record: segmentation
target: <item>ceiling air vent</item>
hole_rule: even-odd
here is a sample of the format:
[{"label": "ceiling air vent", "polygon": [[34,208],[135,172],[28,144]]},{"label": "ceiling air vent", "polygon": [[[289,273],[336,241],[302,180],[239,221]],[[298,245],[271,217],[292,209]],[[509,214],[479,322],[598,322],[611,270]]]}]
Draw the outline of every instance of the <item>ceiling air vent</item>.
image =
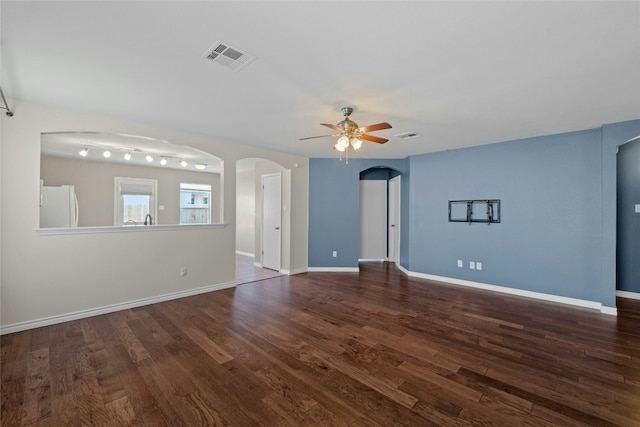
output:
[{"label": "ceiling air vent", "polygon": [[396,135],[396,137],[400,137],[399,138],[404,140],[409,139],[418,138],[422,136],[420,135],[415,132],[406,132],[401,134]]},{"label": "ceiling air vent", "polygon": [[202,58],[218,64],[222,65],[235,71],[240,71],[256,59],[256,57],[229,45],[229,44],[218,41],[202,55]]}]

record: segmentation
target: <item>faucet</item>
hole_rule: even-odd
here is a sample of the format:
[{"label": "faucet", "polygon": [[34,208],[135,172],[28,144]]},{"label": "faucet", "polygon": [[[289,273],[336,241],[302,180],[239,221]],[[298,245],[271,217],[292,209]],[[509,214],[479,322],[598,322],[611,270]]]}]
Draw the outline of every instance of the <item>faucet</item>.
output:
[{"label": "faucet", "polygon": [[130,225],[132,222],[135,227],[137,225],[135,221],[130,219],[131,220],[125,221],[127,222],[123,225],[127,226],[125,225]]},{"label": "faucet", "polygon": [[150,214],[147,214],[145,218],[144,225],[153,225],[153,220]]}]

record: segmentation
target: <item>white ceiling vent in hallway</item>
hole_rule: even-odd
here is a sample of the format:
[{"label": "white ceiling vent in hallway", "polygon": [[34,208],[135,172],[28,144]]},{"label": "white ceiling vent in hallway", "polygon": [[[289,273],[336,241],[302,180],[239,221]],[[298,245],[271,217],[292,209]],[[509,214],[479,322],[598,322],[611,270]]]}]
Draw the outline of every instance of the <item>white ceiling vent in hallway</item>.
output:
[{"label": "white ceiling vent in hallway", "polygon": [[229,44],[219,41],[218,41],[202,55],[202,58],[219,64],[236,71],[240,71],[256,59],[256,57],[229,45]]},{"label": "white ceiling vent in hallway", "polygon": [[395,135],[397,137],[404,140],[409,139],[418,138],[422,136],[420,135],[415,132],[406,132],[401,134]]}]

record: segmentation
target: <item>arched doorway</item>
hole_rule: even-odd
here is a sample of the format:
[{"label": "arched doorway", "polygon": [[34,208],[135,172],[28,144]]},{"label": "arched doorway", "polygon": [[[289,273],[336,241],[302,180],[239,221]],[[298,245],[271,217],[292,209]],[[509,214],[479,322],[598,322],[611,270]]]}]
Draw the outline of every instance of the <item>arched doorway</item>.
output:
[{"label": "arched doorway", "polygon": [[399,263],[400,255],[400,194],[401,172],[394,169],[381,166],[366,169],[360,172],[360,226],[359,261],[387,261]]},{"label": "arched doorway", "polygon": [[[284,169],[276,163],[262,158],[245,158],[236,161],[236,284],[246,283],[282,275],[280,266],[273,267],[270,263],[267,268],[263,265],[264,219],[265,208],[280,210],[281,204],[280,202],[270,208],[264,204],[263,178],[283,173]],[[275,212],[281,215],[282,211]]]},{"label": "arched doorway", "polygon": [[617,157],[617,191],[616,274],[616,290],[619,295],[634,298],[640,298],[640,265],[637,261],[640,257],[640,136],[620,146]]}]

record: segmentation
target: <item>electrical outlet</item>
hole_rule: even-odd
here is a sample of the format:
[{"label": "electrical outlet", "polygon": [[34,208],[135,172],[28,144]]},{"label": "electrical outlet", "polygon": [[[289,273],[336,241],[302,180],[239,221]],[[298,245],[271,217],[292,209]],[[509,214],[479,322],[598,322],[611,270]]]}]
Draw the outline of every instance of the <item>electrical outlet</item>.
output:
[{"label": "electrical outlet", "polygon": [[469,268],[473,270],[476,268],[475,262],[471,261],[469,263]]},{"label": "electrical outlet", "polygon": [[463,267],[463,261],[461,260],[457,260],[457,267],[461,267],[459,268]]},{"label": "electrical outlet", "polygon": [[337,257],[337,251],[334,250],[332,253],[332,255],[333,257]]},{"label": "electrical outlet", "polygon": [[180,270],[180,275],[181,277],[185,277],[187,274],[187,268],[185,267],[181,267]]},{"label": "electrical outlet", "polygon": [[482,267],[482,262],[476,262],[476,270],[482,270],[483,266]]}]

